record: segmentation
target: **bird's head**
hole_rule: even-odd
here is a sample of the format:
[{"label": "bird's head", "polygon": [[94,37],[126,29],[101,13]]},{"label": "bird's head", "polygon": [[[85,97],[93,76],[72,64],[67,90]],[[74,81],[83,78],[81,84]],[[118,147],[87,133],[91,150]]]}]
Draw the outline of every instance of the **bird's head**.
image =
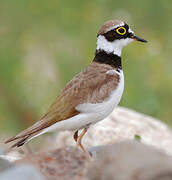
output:
[{"label": "bird's head", "polygon": [[134,40],[142,42],[147,42],[147,41],[135,35],[135,34],[129,27],[125,22],[118,20],[111,20],[104,23],[99,30],[97,36],[97,50],[102,50],[107,52],[108,53],[113,53],[119,56],[121,56],[121,52],[123,47],[127,45]]}]

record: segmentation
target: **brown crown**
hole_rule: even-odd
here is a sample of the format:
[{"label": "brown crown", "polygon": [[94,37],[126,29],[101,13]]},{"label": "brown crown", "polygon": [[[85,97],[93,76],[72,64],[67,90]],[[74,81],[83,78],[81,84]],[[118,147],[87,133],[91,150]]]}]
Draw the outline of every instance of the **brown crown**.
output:
[{"label": "brown crown", "polygon": [[118,25],[122,23],[122,21],[118,20],[108,20],[110,21],[106,21],[100,28],[98,32],[98,35],[101,35],[107,32],[108,32],[108,31],[113,29],[113,25],[114,26]]}]

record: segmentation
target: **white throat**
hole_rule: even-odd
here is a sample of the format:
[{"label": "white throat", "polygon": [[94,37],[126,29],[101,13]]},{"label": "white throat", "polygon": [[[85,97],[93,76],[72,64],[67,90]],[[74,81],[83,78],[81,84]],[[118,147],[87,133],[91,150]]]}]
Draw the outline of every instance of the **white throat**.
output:
[{"label": "white throat", "polygon": [[107,52],[107,53],[111,53],[116,54],[116,55],[121,56],[122,51],[123,47],[127,45],[134,40],[130,38],[116,40],[112,42],[109,42],[103,35],[99,35],[97,39],[97,48],[95,49],[99,50],[103,50]]}]

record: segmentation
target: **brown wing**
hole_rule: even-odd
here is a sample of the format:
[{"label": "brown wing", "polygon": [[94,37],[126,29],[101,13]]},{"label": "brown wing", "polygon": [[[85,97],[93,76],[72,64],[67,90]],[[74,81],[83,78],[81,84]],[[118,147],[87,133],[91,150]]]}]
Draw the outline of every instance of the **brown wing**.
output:
[{"label": "brown wing", "polygon": [[80,73],[73,78],[66,86],[56,98],[53,104],[49,108],[47,113],[42,117],[40,121],[39,121],[29,128],[23,131],[16,136],[12,138],[5,142],[9,142],[19,138],[28,137],[31,135],[34,135],[38,133],[42,130],[46,128],[59,121],[65,120],[80,113],[74,108],[78,105],[84,103],[99,103],[109,96],[112,90],[115,89],[119,80],[119,76],[110,75],[106,74],[107,71],[112,69],[112,67],[108,65],[96,63],[94,61],[85,71]]}]

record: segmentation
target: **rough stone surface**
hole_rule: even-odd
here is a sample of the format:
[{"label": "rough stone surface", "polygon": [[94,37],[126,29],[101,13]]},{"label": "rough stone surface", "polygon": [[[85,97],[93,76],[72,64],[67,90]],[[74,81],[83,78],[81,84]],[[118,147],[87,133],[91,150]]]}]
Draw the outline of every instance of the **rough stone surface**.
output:
[{"label": "rough stone surface", "polygon": [[7,170],[2,173],[0,173],[0,180],[45,180],[45,179],[34,167],[27,165],[21,165],[23,166],[18,166],[11,168]]},{"label": "rough stone surface", "polygon": [[[154,146],[166,152],[172,156],[172,131],[165,124],[158,120],[148,116],[126,108],[118,107],[109,117],[98,123],[93,126],[92,125],[83,139],[83,145],[88,148],[95,146],[110,144],[124,140],[134,139],[135,135],[139,135],[141,138],[141,142],[150,145]],[[43,149],[48,147],[49,148],[57,148],[62,147],[68,145],[76,146],[75,142],[73,139],[73,132],[69,132],[59,132],[52,140],[52,136],[46,140],[46,147],[43,147]]]},{"label": "rough stone surface", "polygon": [[67,147],[65,148],[61,148],[59,149],[46,152],[31,154],[25,158],[21,160],[16,162],[18,164],[28,163],[33,165],[49,180],[80,180],[80,179],[84,180],[88,163],[90,162],[88,158],[84,153],[77,149],[72,147]]},{"label": "rough stone surface", "polygon": [[89,180],[172,180],[172,157],[165,154],[159,151],[158,151],[151,147],[135,141],[125,141],[127,142],[122,142],[103,148],[97,155],[96,161],[91,166],[87,173]]},{"label": "rough stone surface", "polygon": [[95,147],[90,149],[94,156],[94,161],[90,161],[87,156],[77,149],[73,147],[65,147],[55,150],[46,152],[31,154],[23,159],[15,163],[18,164],[30,164],[38,169],[44,176],[47,180],[112,180],[168,180],[172,179],[172,157],[167,155],[156,149],[151,146],[146,145],[136,141],[124,141],[111,145]]}]

